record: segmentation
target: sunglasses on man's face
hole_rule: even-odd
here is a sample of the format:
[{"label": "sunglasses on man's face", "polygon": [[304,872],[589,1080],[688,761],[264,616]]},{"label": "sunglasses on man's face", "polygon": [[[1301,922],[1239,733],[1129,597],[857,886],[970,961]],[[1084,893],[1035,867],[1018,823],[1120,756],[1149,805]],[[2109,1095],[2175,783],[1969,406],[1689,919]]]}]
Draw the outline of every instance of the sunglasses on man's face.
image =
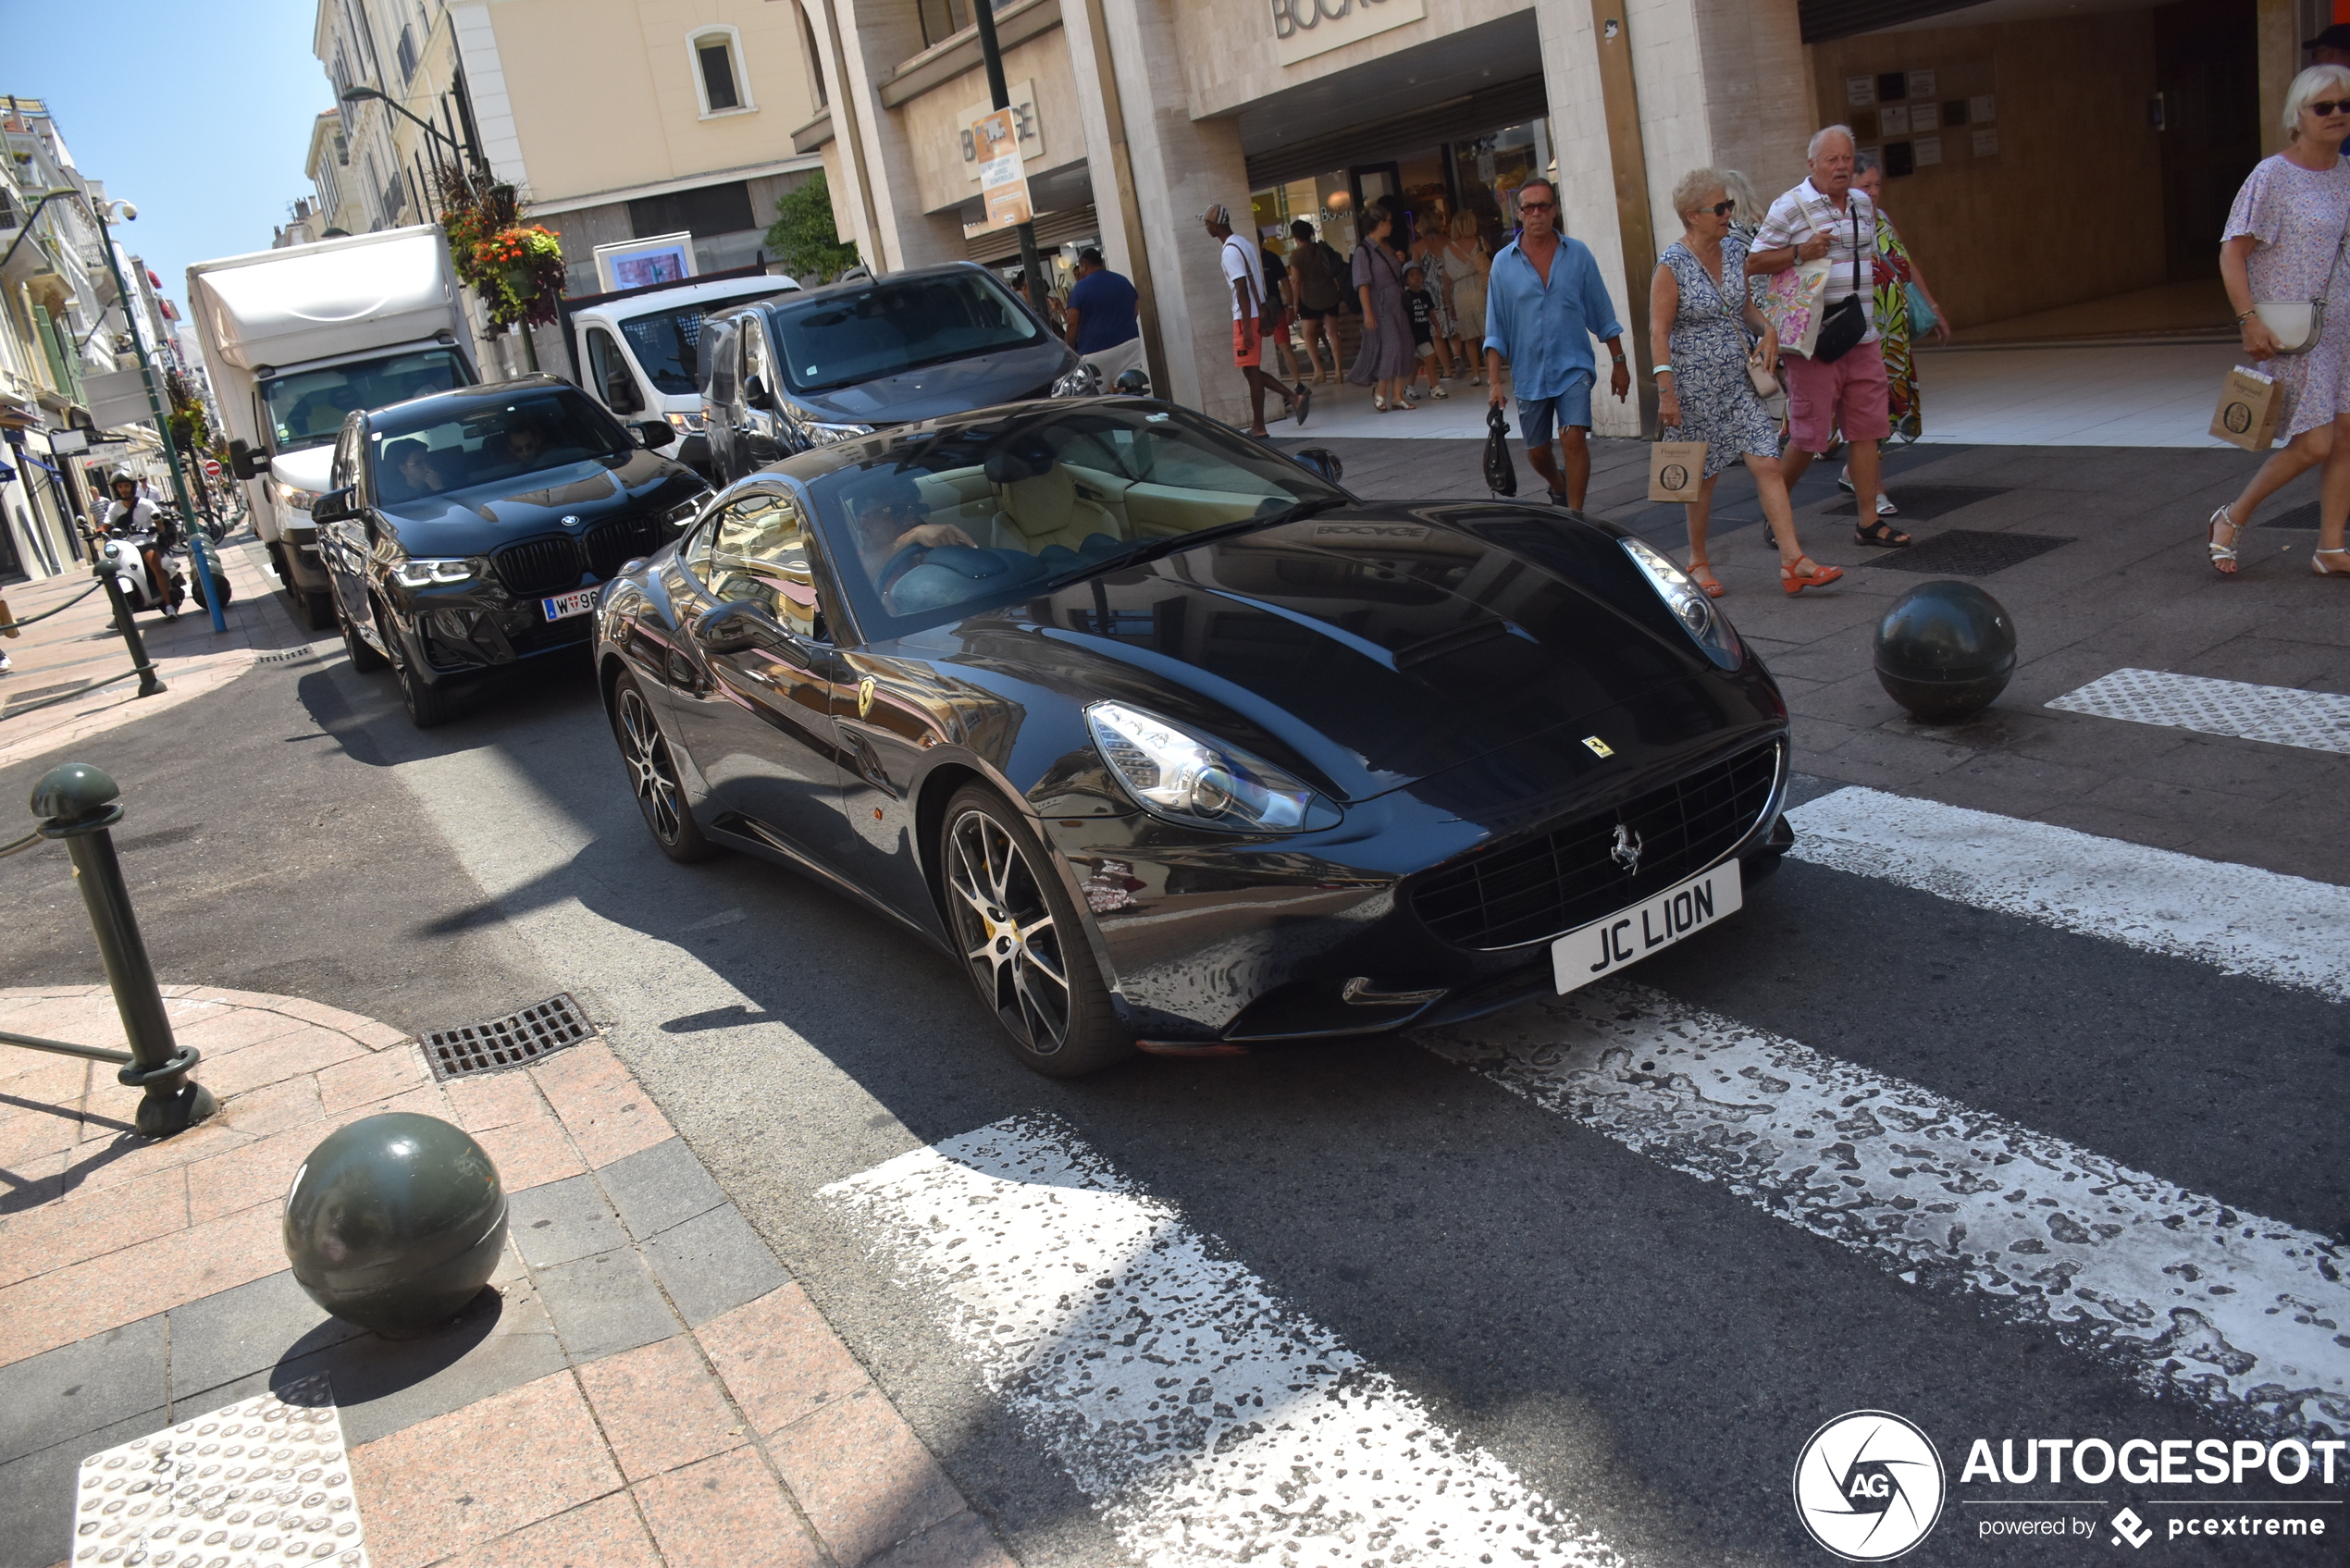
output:
[{"label": "sunglasses on man's face", "polygon": [[2329,117],[2338,114],[2350,114],[2350,99],[2335,101],[2318,101],[2309,103],[2307,107],[2309,112],[2319,117]]},{"label": "sunglasses on man's face", "polygon": [[1550,212],[1555,210],[1555,203],[1531,202],[1519,202],[1518,206],[1521,213]]}]

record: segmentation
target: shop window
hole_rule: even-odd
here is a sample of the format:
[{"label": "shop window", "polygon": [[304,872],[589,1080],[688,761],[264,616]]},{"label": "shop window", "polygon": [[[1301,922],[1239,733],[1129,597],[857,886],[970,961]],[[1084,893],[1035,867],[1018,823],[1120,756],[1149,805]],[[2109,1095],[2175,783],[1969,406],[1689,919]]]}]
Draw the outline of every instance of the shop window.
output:
[{"label": "shop window", "polygon": [[640,239],[686,231],[702,238],[761,227],[756,217],[745,181],[737,180],[629,201],[628,205],[633,236]]},{"label": "shop window", "polygon": [[689,40],[697,88],[703,117],[754,109],[743,72],[738,31],[732,26],[700,31]]},{"label": "shop window", "polygon": [[919,0],[919,12],[925,46],[934,46],[972,25],[969,0]]}]

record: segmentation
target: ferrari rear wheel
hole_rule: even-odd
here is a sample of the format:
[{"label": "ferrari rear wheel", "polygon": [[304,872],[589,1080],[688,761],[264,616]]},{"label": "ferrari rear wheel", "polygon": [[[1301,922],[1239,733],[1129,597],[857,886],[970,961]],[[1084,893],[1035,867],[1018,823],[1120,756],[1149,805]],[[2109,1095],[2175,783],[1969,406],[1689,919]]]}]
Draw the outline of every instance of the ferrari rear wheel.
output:
[{"label": "ferrari rear wheel", "polygon": [[1013,1056],[1033,1071],[1058,1078],[1073,1078],[1102,1069],[1130,1056],[1134,1048],[1118,1019],[1074,909],[1040,843],[1020,818],[983,786],[967,784],[948,802],[940,859],[949,925],[981,1000],[996,1016]]},{"label": "ferrari rear wheel", "polygon": [[647,698],[633,677],[624,672],[617,679],[612,713],[613,729],[639,808],[659,846],[671,859],[687,864],[708,858],[717,850],[699,829],[686,799],[675,756]]}]

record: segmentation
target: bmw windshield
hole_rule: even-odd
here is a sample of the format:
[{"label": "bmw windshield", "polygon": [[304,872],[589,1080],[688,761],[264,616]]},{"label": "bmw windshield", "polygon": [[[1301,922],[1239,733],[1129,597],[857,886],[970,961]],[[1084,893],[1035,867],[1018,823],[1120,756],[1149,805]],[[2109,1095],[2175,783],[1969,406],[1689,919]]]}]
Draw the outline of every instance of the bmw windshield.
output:
[{"label": "bmw windshield", "polygon": [[810,487],[831,558],[869,638],[901,635],[1179,549],[1208,535],[1260,527],[1352,500],[1318,475],[1201,415],[1139,399],[1061,405],[867,444],[873,455],[826,473]]},{"label": "bmw windshield", "polygon": [[592,463],[607,469],[619,467],[637,450],[612,417],[582,394],[567,389],[529,391],[504,399],[433,400],[408,410],[389,410],[370,421],[372,477],[377,497],[389,507],[494,485],[508,494],[525,488],[516,480],[559,477],[562,470]]}]

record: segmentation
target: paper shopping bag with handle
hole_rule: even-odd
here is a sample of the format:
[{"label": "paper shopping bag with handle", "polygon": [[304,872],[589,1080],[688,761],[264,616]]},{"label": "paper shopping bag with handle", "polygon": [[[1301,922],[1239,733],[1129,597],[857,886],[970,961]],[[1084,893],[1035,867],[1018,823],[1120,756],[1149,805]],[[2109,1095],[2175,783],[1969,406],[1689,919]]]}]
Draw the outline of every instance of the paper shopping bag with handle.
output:
[{"label": "paper shopping bag with handle", "polygon": [[2283,390],[2271,377],[2241,365],[2228,372],[2208,434],[2251,451],[2265,451],[2273,444],[2282,411]]},{"label": "paper shopping bag with handle", "polygon": [[5,599],[0,599],[0,636],[13,638],[21,636],[20,630],[16,626],[13,614]]},{"label": "paper shopping bag with handle", "polygon": [[1696,498],[1701,483],[1707,448],[1705,441],[1659,441],[1652,446],[1648,499],[1653,502],[1687,504]]},{"label": "paper shopping bag with handle", "polygon": [[1490,406],[1488,416],[1489,435],[1484,452],[1484,477],[1490,492],[1496,496],[1513,497],[1518,492],[1514,463],[1509,451],[1507,438],[1510,429],[1501,405]]}]

